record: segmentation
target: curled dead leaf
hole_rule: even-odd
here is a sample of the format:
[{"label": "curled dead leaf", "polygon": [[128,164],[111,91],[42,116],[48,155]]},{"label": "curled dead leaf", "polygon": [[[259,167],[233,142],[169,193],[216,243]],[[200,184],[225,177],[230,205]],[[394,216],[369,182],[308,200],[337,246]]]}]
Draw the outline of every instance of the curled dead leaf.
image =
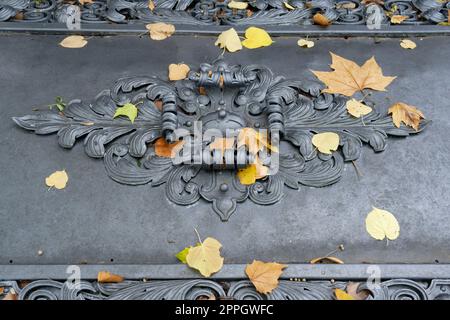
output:
[{"label": "curled dead leaf", "polygon": [[306,39],[300,39],[299,41],[298,39],[297,45],[301,47],[310,48],[314,47],[315,44],[314,41],[313,41]]},{"label": "curled dead leaf", "polygon": [[122,276],[108,272],[109,271],[99,271],[97,277],[97,281],[100,283],[119,283],[123,281],[124,279]]},{"label": "curled dead leaf", "polygon": [[390,19],[391,23],[394,24],[400,24],[405,20],[409,17],[408,16],[398,15],[392,15]]},{"label": "curled dead leaf", "polygon": [[397,102],[388,109],[388,113],[392,115],[393,122],[396,127],[399,128],[402,122],[407,126],[414,128],[417,132],[419,129],[420,121],[425,118],[422,112],[417,108],[401,102]]},{"label": "curled dead leaf", "polygon": [[322,14],[318,12],[313,16],[313,20],[315,24],[326,27],[327,25],[328,27],[331,23],[329,19],[325,16]]},{"label": "curled dead leaf", "polygon": [[360,290],[359,287],[361,283],[355,282],[349,282],[346,287],[346,292],[350,295],[356,300],[366,300],[367,298],[370,294],[368,290]]},{"label": "curled dead leaf", "polygon": [[149,29],[150,38],[154,40],[163,40],[171,36],[175,33],[175,26],[171,24],[161,23],[163,22],[157,22],[159,23],[155,23],[147,24],[146,27],[148,31]]},{"label": "curled dead leaf", "polygon": [[344,260],[343,262],[341,259],[331,256],[324,256],[326,257],[321,257],[315,258],[310,261],[311,264],[344,264]]}]

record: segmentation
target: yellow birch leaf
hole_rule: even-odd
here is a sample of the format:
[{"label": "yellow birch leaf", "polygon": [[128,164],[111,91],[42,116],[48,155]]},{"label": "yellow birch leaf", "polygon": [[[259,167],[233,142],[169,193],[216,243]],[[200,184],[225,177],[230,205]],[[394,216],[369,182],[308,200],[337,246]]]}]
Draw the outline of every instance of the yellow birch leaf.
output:
[{"label": "yellow birch leaf", "polygon": [[97,281],[100,283],[118,283],[123,281],[124,279],[122,276],[105,271],[99,271],[97,277]]},{"label": "yellow birch leaf", "polygon": [[234,1],[232,0],[232,1],[228,3],[228,7],[232,9],[237,9],[242,10],[247,8],[248,7],[248,3],[246,2]]},{"label": "yellow birch leaf", "polygon": [[178,80],[182,80],[186,78],[190,70],[189,66],[185,64],[170,64],[169,67],[169,80],[174,81]]},{"label": "yellow birch leaf", "polygon": [[254,260],[252,263],[247,265],[245,271],[250,280],[253,284],[258,292],[264,294],[268,294],[278,286],[278,280],[284,269],[288,266],[286,265],[273,262],[266,263],[261,261]]},{"label": "yellow birch leaf", "polygon": [[249,27],[245,32],[245,37],[246,39],[242,41],[242,45],[247,48],[250,49],[254,49],[262,47],[270,46],[273,42],[270,36],[264,29],[253,27]]},{"label": "yellow birch leaf", "polygon": [[373,209],[368,215],[365,220],[367,232],[374,238],[378,240],[383,240],[385,237],[390,240],[394,240],[398,238],[400,230],[399,224],[396,218],[390,212],[373,207]]},{"label": "yellow birch leaf", "polygon": [[343,290],[342,289],[336,288],[334,291],[336,298],[336,300],[355,300],[355,298]]},{"label": "yellow birch leaf", "polygon": [[416,43],[411,40],[407,39],[403,39],[402,41],[401,39],[400,45],[402,48],[407,49],[415,49],[417,45],[416,44]]},{"label": "yellow birch leaf", "polygon": [[339,145],[339,135],[333,132],[322,132],[324,133],[320,133],[313,135],[312,140],[312,144],[321,152],[325,154],[332,154],[332,151],[336,151]]},{"label": "yellow birch leaf", "polygon": [[409,17],[408,16],[398,15],[392,15],[390,19],[391,23],[394,24],[400,24],[405,20]]},{"label": "yellow birch leaf", "polygon": [[402,122],[407,126],[411,127],[418,131],[421,119],[425,118],[422,112],[418,108],[406,104],[401,102],[397,102],[388,109],[388,113],[392,115],[393,122],[396,127],[399,128]]},{"label": "yellow birch leaf", "polygon": [[327,87],[323,92],[335,94],[342,94],[347,96],[351,96],[356,92],[367,88],[380,91],[385,91],[387,86],[397,77],[383,76],[382,71],[374,57],[371,58],[365,62],[363,66],[359,66],[354,62],[341,57],[331,52],[332,60],[332,64],[329,66],[335,71],[328,72],[312,71],[316,77],[327,85]]},{"label": "yellow birch leaf", "polygon": [[79,36],[75,35],[73,36],[69,36],[65,38],[60,42],[60,46],[61,46],[65,48],[83,48],[88,42],[89,41],[85,40],[84,36]]},{"label": "yellow birch leaf", "polygon": [[299,41],[298,39],[297,45],[301,47],[310,48],[314,47],[315,44],[314,41],[309,40],[305,39],[300,39]]},{"label": "yellow birch leaf", "polygon": [[175,26],[171,24],[161,23],[163,22],[159,22],[157,23],[147,24],[146,27],[148,31],[149,29],[150,38],[154,40],[163,40],[171,36],[175,31]]},{"label": "yellow birch leaf", "polygon": [[223,49],[224,48],[230,52],[235,52],[242,49],[242,45],[238,35],[235,29],[231,28],[227,30],[222,32],[215,43],[216,46],[218,46]]},{"label": "yellow birch leaf", "polygon": [[220,242],[214,238],[208,237],[199,245],[190,249],[186,257],[186,261],[188,265],[192,268],[197,269],[203,276],[208,277],[212,274],[218,272],[222,268],[223,264],[224,258],[220,256],[220,249],[222,246]]},{"label": "yellow birch leaf", "polygon": [[169,144],[162,136],[155,141],[154,146],[154,150],[156,155],[160,157],[173,158],[174,158],[177,153],[184,144],[186,142],[183,140],[179,141]]},{"label": "yellow birch leaf", "polygon": [[372,112],[372,108],[360,102],[355,99],[351,99],[347,101],[346,106],[348,113],[357,118],[359,118]]},{"label": "yellow birch leaf", "polygon": [[138,114],[138,110],[134,104],[130,103],[126,103],[124,106],[120,107],[117,108],[113,117],[114,118],[118,117],[119,116],[124,116],[128,117],[131,122],[134,123],[134,121],[136,118]]},{"label": "yellow birch leaf", "polygon": [[48,187],[54,187],[57,189],[63,189],[65,188],[68,181],[68,176],[65,170],[61,170],[63,171],[56,171],[49,176],[45,179],[45,182]]},{"label": "yellow birch leaf", "polygon": [[284,5],[287,9],[291,10],[295,10],[295,8],[287,2],[283,2]]}]

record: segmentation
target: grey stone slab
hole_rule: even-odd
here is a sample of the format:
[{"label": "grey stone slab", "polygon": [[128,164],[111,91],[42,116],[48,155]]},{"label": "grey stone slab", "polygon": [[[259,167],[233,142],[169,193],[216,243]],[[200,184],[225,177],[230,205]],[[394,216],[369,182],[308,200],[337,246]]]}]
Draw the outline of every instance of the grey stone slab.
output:
[{"label": "grey stone slab", "polygon": [[[329,70],[329,50],[360,63],[374,55],[387,75],[397,75],[388,92],[375,94],[372,99],[387,107],[391,102],[402,101],[420,107],[433,123],[424,133],[404,139],[390,139],[385,152],[376,154],[367,147],[357,165],[363,176],[359,179],[352,164],[347,164],[341,181],[332,186],[320,189],[303,187],[298,191],[288,190],[284,199],[278,204],[265,207],[248,202],[241,204],[227,223],[221,222],[208,203],[202,202],[190,207],[172,205],[164,196],[164,189],[147,186],[130,187],[118,184],[108,178],[101,161],[87,157],[80,143],[71,150],[64,150],[58,146],[55,136],[36,136],[17,127],[9,118],[32,113],[32,107],[42,107],[53,102],[55,96],[62,96],[67,100],[78,98],[89,101],[102,90],[110,87],[117,78],[134,75],[154,75],[165,77],[169,63],[183,62],[193,65],[214,60],[222,52],[214,45],[215,37],[174,36],[161,42],[135,36],[93,37],[85,48],[77,50],[64,49],[57,45],[64,36],[2,35],[0,41],[0,264],[60,264],[83,263],[154,264],[177,263],[174,254],[186,246],[196,242],[194,227],[205,237],[211,236],[221,240],[226,263],[248,263],[253,259],[272,260],[288,263],[300,263],[328,253],[341,243],[347,249],[338,256],[348,263],[446,263],[450,262],[449,201],[449,138],[450,121],[448,97],[450,82],[448,65],[449,37],[414,39],[419,46],[414,50],[403,50],[398,39],[355,38],[346,40],[321,38],[313,49],[307,50],[297,47],[295,37],[276,38],[272,47],[224,54],[228,61],[241,64],[256,63],[268,65],[275,73],[289,77],[315,78],[309,70]],[[364,219],[373,206],[387,209],[396,215],[401,227],[400,237],[392,242],[375,241],[365,232]],[[43,181],[48,174],[64,168],[70,174],[70,181],[65,191],[47,190]],[[42,257],[37,255],[38,250],[44,250]]]}]

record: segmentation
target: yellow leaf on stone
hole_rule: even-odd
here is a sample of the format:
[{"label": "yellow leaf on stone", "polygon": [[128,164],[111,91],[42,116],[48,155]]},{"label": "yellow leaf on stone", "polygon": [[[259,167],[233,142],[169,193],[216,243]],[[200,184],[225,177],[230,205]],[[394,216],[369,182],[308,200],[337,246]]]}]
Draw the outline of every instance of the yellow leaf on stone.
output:
[{"label": "yellow leaf on stone", "polygon": [[402,48],[407,49],[415,49],[417,45],[416,44],[416,43],[411,40],[407,39],[403,39],[402,41],[401,39],[400,45]]},{"label": "yellow leaf on stone", "polygon": [[283,2],[284,5],[287,9],[291,10],[295,10],[295,8],[287,2]]},{"label": "yellow leaf on stone", "polygon": [[134,104],[130,103],[126,103],[124,106],[120,107],[117,108],[113,117],[114,118],[118,117],[119,116],[124,116],[128,117],[131,122],[134,123],[134,121],[138,114],[138,110]]},{"label": "yellow leaf on stone", "polygon": [[97,281],[100,283],[118,283],[123,281],[124,279],[122,276],[105,271],[99,271],[97,277]]},{"label": "yellow leaf on stone", "polygon": [[156,40],[163,40],[171,36],[176,30],[175,31],[175,26],[171,24],[161,23],[163,22],[159,22],[157,23],[147,24],[146,27],[150,34],[151,39]]},{"label": "yellow leaf on stone", "polygon": [[218,46],[223,49],[224,48],[230,52],[235,52],[242,49],[242,45],[238,35],[235,29],[231,28],[221,33],[215,43],[216,46]]},{"label": "yellow leaf on stone", "polygon": [[301,47],[310,48],[314,47],[315,44],[314,41],[309,40],[305,39],[300,39],[299,41],[298,39],[297,45]]},{"label": "yellow leaf on stone", "polygon": [[247,8],[248,7],[248,3],[247,2],[243,2],[235,1],[232,0],[232,1],[228,3],[228,7],[232,9],[238,9],[242,10]]},{"label": "yellow leaf on stone", "polygon": [[421,119],[425,118],[422,112],[418,108],[406,104],[401,102],[397,102],[388,109],[388,113],[392,115],[393,122],[396,127],[399,128],[402,121],[406,125],[412,127],[417,131],[419,129],[420,121]]},{"label": "yellow leaf on stone", "polygon": [[334,291],[336,298],[336,300],[355,300],[355,298],[343,290],[342,289],[336,288]]},{"label": "yellow leaf on stone", "polygon": [[255,183],[256,181],[256,177],[257,171],[256,166],[255,164],[251,164],[244,168],[238,170],[237,175],[241,184],[244,185],[251,185]]},{"label": "yellow leaf on stone", "polygon": [[382,71],[374,57],[371,58],[365,62],[363,66],[359,66],[354,62],[341,57],[331,52],[332,60],[332,64],[329,66],[335,71],[328,72],[312,71],[316,77],[327,85],[327,87],[323,92],[335,94],[342,94],[347,96],[351,96],[356,92],[367,88],[380,91],[385,91],[385,89],[396,77],[383,76]]},{"label": "yellow leaf on stone", "polygon": [[408,16],[398,15],[392,15],[390,19],[391,23],[394,24],[399,24],[401,23],[408,18]]},{"label": "yellow leaf on stone", "polygon": [[48,187],[54,187],[57,189],[63,189],[65,188],[68,181],[68,176],[65,170],[61,170],[63,171],[56,171],[49,176],[45,179],[45,182]]},{"label": "yellow leaf on stone", "polygon": [[169,67],[169,80],[174,81],[178,80],[182,80],[186,78],[190,70],[189,66],[185,64],[170,64]]},{"label": "yellow leaf on stone", "polygon": [[339,135],[333,132],[322,132],[324,133],[320,133],[313,135],[312,140],[312,144],[321,152],[325,154],[332,154],[332,151],[336,151],[339,145]]},{"label": "yellow leaf on stone", "polygon": [[347,101],[346,106],[348,113],[357,118],[359,118],[362,116],[369,114],[372,110],[372,108],[360,102],[355,99],[351,99]]},{"label": "yellow leaf on stone", "polygon": [[254,49],[262,47],[270,46],[273,42],[270,36],[264,29],[253,27],[249,27],[245,32],[245,37],[246,39],[242,41],[242,45],[247,48],[250,49]]},{"label": "yellow leaf on stone", "polygon": [[264,294],[268,294],[273,290],[278,287],[278,280],[284,269],[288,266],[286,265],[273,262],[267,263],[260,261],[254,260],[251,264],[247,265],[245,271],[250,280],[253,284],[258,292]]},{"label": "yellow leaf on stone", "polygon": [[199,245],[190,249],[186,257],[186,261],[188,265],[192,268],[197,269],[203,276],[208,277],[212,274],[218,272],[222,267],[224,258],[220,256],[220,249],[222,246],[220,242],[214,238],[208,237]]},{"label": "yellow leaf on stone", "polygon": [[385,210],[379,209],[374,207],[372,211],[368,215],[365,220],[367,232],[374,238],[378,240],[383,240],[385,237],[390,240],[394,240],[398,238],[400,230],[399,224],[396,218],[389,212]]},{"label": "yellow leaf on stone", "polygon": [[60,46],[64,47],[65,48],[82,48],[89,42],[83,37],[85,36],[79,36],[75,35],[73,36],[69,36],[65,38],[60,42]]}]

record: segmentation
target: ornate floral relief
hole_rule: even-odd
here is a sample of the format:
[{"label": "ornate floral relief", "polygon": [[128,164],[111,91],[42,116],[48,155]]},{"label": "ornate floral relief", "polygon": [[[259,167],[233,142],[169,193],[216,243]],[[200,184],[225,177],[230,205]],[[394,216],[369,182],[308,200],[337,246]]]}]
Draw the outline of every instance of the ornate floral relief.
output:
[{"label": "ornate floral relief", "polygon": [[[167,199],[178,205],[191,205],[202,199],[211,203],[213,209],[224,222],[236,211],[240,203],[249,200],[258,205],[271,205],[283,199],[285,186],[296,190],[301,186],[323,187],[338,182],[345,162],[359,159],[363,143],[368,144],[375,152],[384,151],[388,136],[407,136],[421,131],[429,122],[423,120],[418,131],[403,126],[399,128],[395,127],[390,116],[374,111],[365,117],[363,121],[348,114],[345,106],[347,98],[339,95],[321,94],[322,84],[313,81],[298,79],[291,80],[275,75],[268,67],[260,65],[231,66],[221,59],[211,64],[201,64],[198,70],[189,72],[188,79],[172,82],[153,77],[134,77],[119,79],[110,90],[103,90],[90,105],[78,100],[71,101],[62,113],[51,111],[13,118],[18,125],[39,135],[57,133],[59,145],[64,148],[72,148],[77,140],[83,138],[85,152],[90,157],[103,159],[107,174],[114,180],[122,184],[137,185],[147,184],[154,188],[164,184]],[[201,142],[199,150],[189,153],[182,150],[178,160],[156,156],[153,142],[161,136],[170,143],[179,139],[176,132],[183,129],[187,134],[184,138],[187,145],[195,134],[197,124],[201,125],[200,132],[204,134],[209,128],[223,132],[229,129],[255,128],[268,130],[273,141],[281,140],[278,161],[271,155],[266,155],[265,164],[271,168],[278,167],[271,174],[251,185],[242,185],[236,175],[238,169],[251,163],[253,155],[243,146],[230,150],[209,150],[208,141]],[[311,142],[312,135],[324,131],[337,133],[340,137],[341,150],[329,155],[318,152]],[[139,106],[139,115],[133,123],[124,118],[114,118],[116,107],[131,103]]]}]

